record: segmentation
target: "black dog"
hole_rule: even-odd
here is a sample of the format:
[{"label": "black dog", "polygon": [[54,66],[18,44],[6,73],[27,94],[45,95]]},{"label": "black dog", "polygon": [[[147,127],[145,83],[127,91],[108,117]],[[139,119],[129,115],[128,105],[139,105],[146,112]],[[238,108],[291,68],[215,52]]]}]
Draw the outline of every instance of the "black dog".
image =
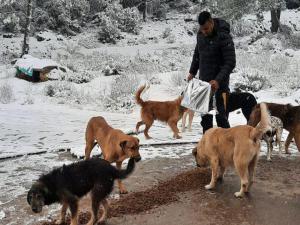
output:
[{"label": "black dog", "polygon": [[251,93],[243,92],[231,92],[229,95],[228,103],[227,107],[228,107],[227,111],[230,112],[234,111],[241,108],[243,114],[247,121],[248,122],[253,108],[256,106],[257,102],[255,98]]},{"label": "black dog", "polygon": [[[105,220],[107,211],[107,203],[106,198],[111,192],[113,188],[114,179],[124,179],[132,172],[135,166],[134,159],[130,159],[126,170],[119,170],[114,167],[108,162],[102,159],[94,158],[93,159],[85,160],[55,169],[51,172],[45,175],[42,175],[32,186],[27,195],[27,200],[33,212],[37,213],[41,212],[44,205],[49,205],[56,202],[60,202],[62,205],[60,223],[65,222],[66,209],[69,207],[71,212],[71,225],[77,225],[78,200],[89,192],[91,191],[92,209],[92,217],[88,224],[91,225],[97,222],[103,222]],[[98,221],[98,210],[101,202],[104,208],[104,213]]]}]

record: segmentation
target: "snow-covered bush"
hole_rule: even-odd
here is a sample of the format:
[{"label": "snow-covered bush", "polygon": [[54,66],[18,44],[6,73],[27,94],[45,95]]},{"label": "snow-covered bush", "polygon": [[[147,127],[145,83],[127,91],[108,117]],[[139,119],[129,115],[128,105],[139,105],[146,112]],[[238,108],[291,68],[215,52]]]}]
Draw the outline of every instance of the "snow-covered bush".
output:
[{"label": "snow-covered bush", "polygon": [[191,1],[187,0],[176,0],[172,1],[168,1],[170,2],[168,3],[170,7],[171,8],[175,9],[181,12],[187,12],[192,5]]},{"label": "snow-covered bush", "polygon": [[105,15],[103,15],[100,25],[100,29],[98,33],[98,39],[100,42],[107,43],[111,43],[115,44],[118,39],[120,39],[121,35],[121,33],[115,21],[111,20],[110,18]]},{"label": "snow-covered bush", "polygon": [[5,18],[3,20],[3,30],[6,32],[12,32],[12,33],[16,32],[20,30],[19,23],[19,19],[14,12],[13,14],[9,15]]},{"label": "snow-covered bush", "polygon": [[173,34],[169,35],[166,39],[167,43],[171,44],[174,43],[175,43],[176,39],[175,35]]},{"label": "snow-covered bush", "polygon": [[93,78],[94,80],[94,75],[90,73],[87,71],[84,70],[79,72],[73,73],[71,72],[66,75],[65,79],[68,81],[79,84],[83,83],[87,83],[91,81]]},{"label": "snow-covered bush", "polygon": [[119,29],[120,27],[121,31],[130,33],[137,34],[139,33],[140,29],[139,24],[140,26],[140,16],[138,11],[137,8],[127,8],[123,10],[122,20],[120,22]]},{"label": "snow-covered bush", "polygon": [[168,37],[172,34],[172,32],[171,28],[168,27],[164,29],[162,33],[162,38],[164,39]]},{"label": "snow-covered bush", "polygon": [[186,84],[185,77],[186,79],[186,74],[182,71],[176,71],[178,72],[173,72],[171,75],[170,79],[170,83],[172,87],[181,87],[185,85]]},{"label": "snow-covered bush", "polygon": [[254,27],[252,22],[242,20],[238,20],[233,23],[231,27],[231,31],[234,36],[240,37],[247,36],[253,33],[254,31]]},{"label": "snow-covered bush", "polygon": [[13,101],[14,97],[13,89],[11,85],[8,83],[1,83],[0,86],[0,102],[4,104],[7,104]]},{"label": "snow-covered bush", "polygon": [[267,85],[268,81],[265,75],[264,75],[259,71],[254,69],[246,68],[248,69],[244,69],[239,72],[239,79],[234,85],[234,89],[239,90],[247,91],[251,91],[256,92],[260,90],[265,86]]},{"label": "snow-covered bush", "polygon": [[284,39],[283,40],[285,46],[288,47],[298,49],[300,49],[300,33],[293,33],[289,35],[285,35]]},{"label": "snow-covered bush", "polygon": [[132,75],[123,75],[116,77],[112,83],[111,84],[110,91],[111,89],[110,95],[108,96],[110,101],[106,101],[106,107],[112,110],[117,110],[121,108],[128,110],[132,109],[134,107],[135,103],[134,98],[134,94],[138,88],[139,87],[140,79],[134,74],[130,74]]},{"label": "snow-covered bush", "polygon": [[117,26],[121,31],[131,33],[137,34],[138,33],[140,29],[139,25],[140,23],[140,19],[141,19],[138,11],[136,7],[130,8],[123,8],[122,5],[114,3],[115,4],[111,4],[106,8],[105,13],[106,16],[111,19],[113,24],[117,25]]},{"label": "snow-covered bush", "polygon": [[72,0],[72,3],[70,7],[70,16],[72,20],[77,19],[79,19],[86,15],[87,15],[90,10],[90,5],[88,1],[89,0]]},{"label": "snow-covered bush", "polygon": [[104,11],[105,9],[111,2],[110,0],[88,0],[90,5],[90,11],[92,14],[95,13]]}]

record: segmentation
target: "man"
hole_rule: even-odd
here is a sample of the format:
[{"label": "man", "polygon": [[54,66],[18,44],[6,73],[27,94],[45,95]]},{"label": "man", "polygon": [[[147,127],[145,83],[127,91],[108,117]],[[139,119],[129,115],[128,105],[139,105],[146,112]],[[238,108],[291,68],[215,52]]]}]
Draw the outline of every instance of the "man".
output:
[{"label": "man", "polygon": [[[230,25],[222,19],[212,18],[209,12],[204,11],[199,14],[198,20],[200,27],[197,37],[197,41],[188,77],[187,76],[188,81],[195,77],[199,69],[199,79],[210,83],[214,97],[215,95],[217,112],[216,116],[217,126],[225,128],[229,128],[227,103],[229,91],[229,77],[236,64],[234,44],[231,36],[230,35]],[[201,124],[203,128],[203,133],[207,130],[213,127],[213,117],[210,113],[202,116]]]}]

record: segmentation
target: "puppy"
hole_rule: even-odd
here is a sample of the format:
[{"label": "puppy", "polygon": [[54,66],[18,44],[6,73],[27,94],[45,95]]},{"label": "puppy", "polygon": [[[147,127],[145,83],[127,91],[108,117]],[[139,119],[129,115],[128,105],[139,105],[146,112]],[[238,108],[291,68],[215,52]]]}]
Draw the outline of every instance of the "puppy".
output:
[{"label": "puppy", "polygon": [[180,105],[182,100],[183,96],[181,96],[176,99],[172,101],[166,101],[162,102],[158,101],[143,101],[140,96],[146,86],[140,87],[136,93],[136,101],[141,107],[141,119],[136,125],[136,133],[138,133],[140,126],[145,124],[145,128],[144,133],[146,139],[150,139],[148,132],[154,121],[154,120],[158,120],[164,122],[165,122],[169,125],[173,132],[173,137],[178,139],[182,137],[179,134],[179,130],[177,126],[178,121],[182,118],[183,114],[186,109]]},{"label": "puppy", "polygon": [[[111,192],[113,189],[113,184],[115,179],[125,179],[134,169],[135,165],[133,157],[130,159],[126,170],[118,170],[103,159],[95,158],[93,159],[85,160],[55,169],[51,172],[45,175],[42,175],[31,187],[27,195],[27,201],[33,212],[37,213],[41,212],[44,205],[50,205],[58,202],[62,204],[62,206],[60,218],[57,224],[65,223],[66,210],[69,208],[71,213],[71,225],[77,225],[78,205],[80,198],[90,192],[92,208],[92,216],[88,224],[91,225],[105,221],[107,213],[108,204],[106,198]],[[103,204],[104,211],[100,219],[98,219],[98,212],[100,204]]]},{"label": "puppy", "polygon": [[264,133],[268,130],[270,130],[270,121],[265,103],[261,104],[262,119],[259,126],[253,127],[246,125],[242,125],[226,129],[222,128],[212,128],[205,132],[205,133],[195,149],[193,151],[193,155],[195,156],[197,165],[201,167],[206,166],[209,161],[212,173],[210,184],[205,186],[206,189],[211,189],[215,187],[217,179],[223,179],[223,175],[227,166],[235,166],[241,180],[241,186],[240,191],[233,194],[237,197],[243,197],[246,192],[248,192],[253,182],[255,169],[260,151],[260,141]]},{"label": "puppy", "polygon": [[270,116],[271,126],[271,130],[269,130],[265,133],[264,133],[262,137],[263,139],[267,144],[267,160],[270,161],[271,161],[271,156],[273,149],[273,138],[276,134],[275,142],[276,146],[278,143],[279,149],[279,154],[281,154],[282,149],[281,140],[283,129],[283,123],[279,118],[272,116]]},{"label": "puppy", "polygon": [[189,117],[188,130],[188,131],[192,131],[192,123],[194,116],[194,111],[190,109],[187,109],[184,113],[182,117],[182,132],[185,132],[186,124],[186,120],[187,116]]},{"label": "puppy", "polygon": [[[119,129],[115,129],[108,125],[104,118],[99,116],[100,117],[92,117],[89,121],[87,125],[85,137],[86,139],[85,155],[85,159],[89,159],[92,150],[97,143],[98,143],[100,147],[103,154],[103,158],[111,163],[116,162],[117,169],[121,169],[122,163],[125,159],[130,158],[134,158],[138,162],[141,158],[139,151],[139,139],[135,137],[128,135],[124,133]],[[127,191],[120,180],[118,180],[118,184],[120,193],[123,194],[127,193]]]}]

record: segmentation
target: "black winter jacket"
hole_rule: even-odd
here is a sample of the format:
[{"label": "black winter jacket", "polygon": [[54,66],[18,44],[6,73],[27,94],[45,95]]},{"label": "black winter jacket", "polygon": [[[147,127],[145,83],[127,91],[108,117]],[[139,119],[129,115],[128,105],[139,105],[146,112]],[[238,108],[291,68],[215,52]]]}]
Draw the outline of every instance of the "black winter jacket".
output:
[{"label": "black winter jacket", "polygon": [[200,30],[197,35],[197,43],[194,52],[193,58],[189,72],[195,77],[199,68],[199,76],[200,80],[206,81],[217,80],[220,87],[220,91],[229,91],[229,80],[230,74],[234,68],[236,64],[236,60],[234,44],[232,38],[229,33],[230,33],[230,26],[225,20],[214,18],[214,29],[212,35],[208,37],[203,36]]}]

